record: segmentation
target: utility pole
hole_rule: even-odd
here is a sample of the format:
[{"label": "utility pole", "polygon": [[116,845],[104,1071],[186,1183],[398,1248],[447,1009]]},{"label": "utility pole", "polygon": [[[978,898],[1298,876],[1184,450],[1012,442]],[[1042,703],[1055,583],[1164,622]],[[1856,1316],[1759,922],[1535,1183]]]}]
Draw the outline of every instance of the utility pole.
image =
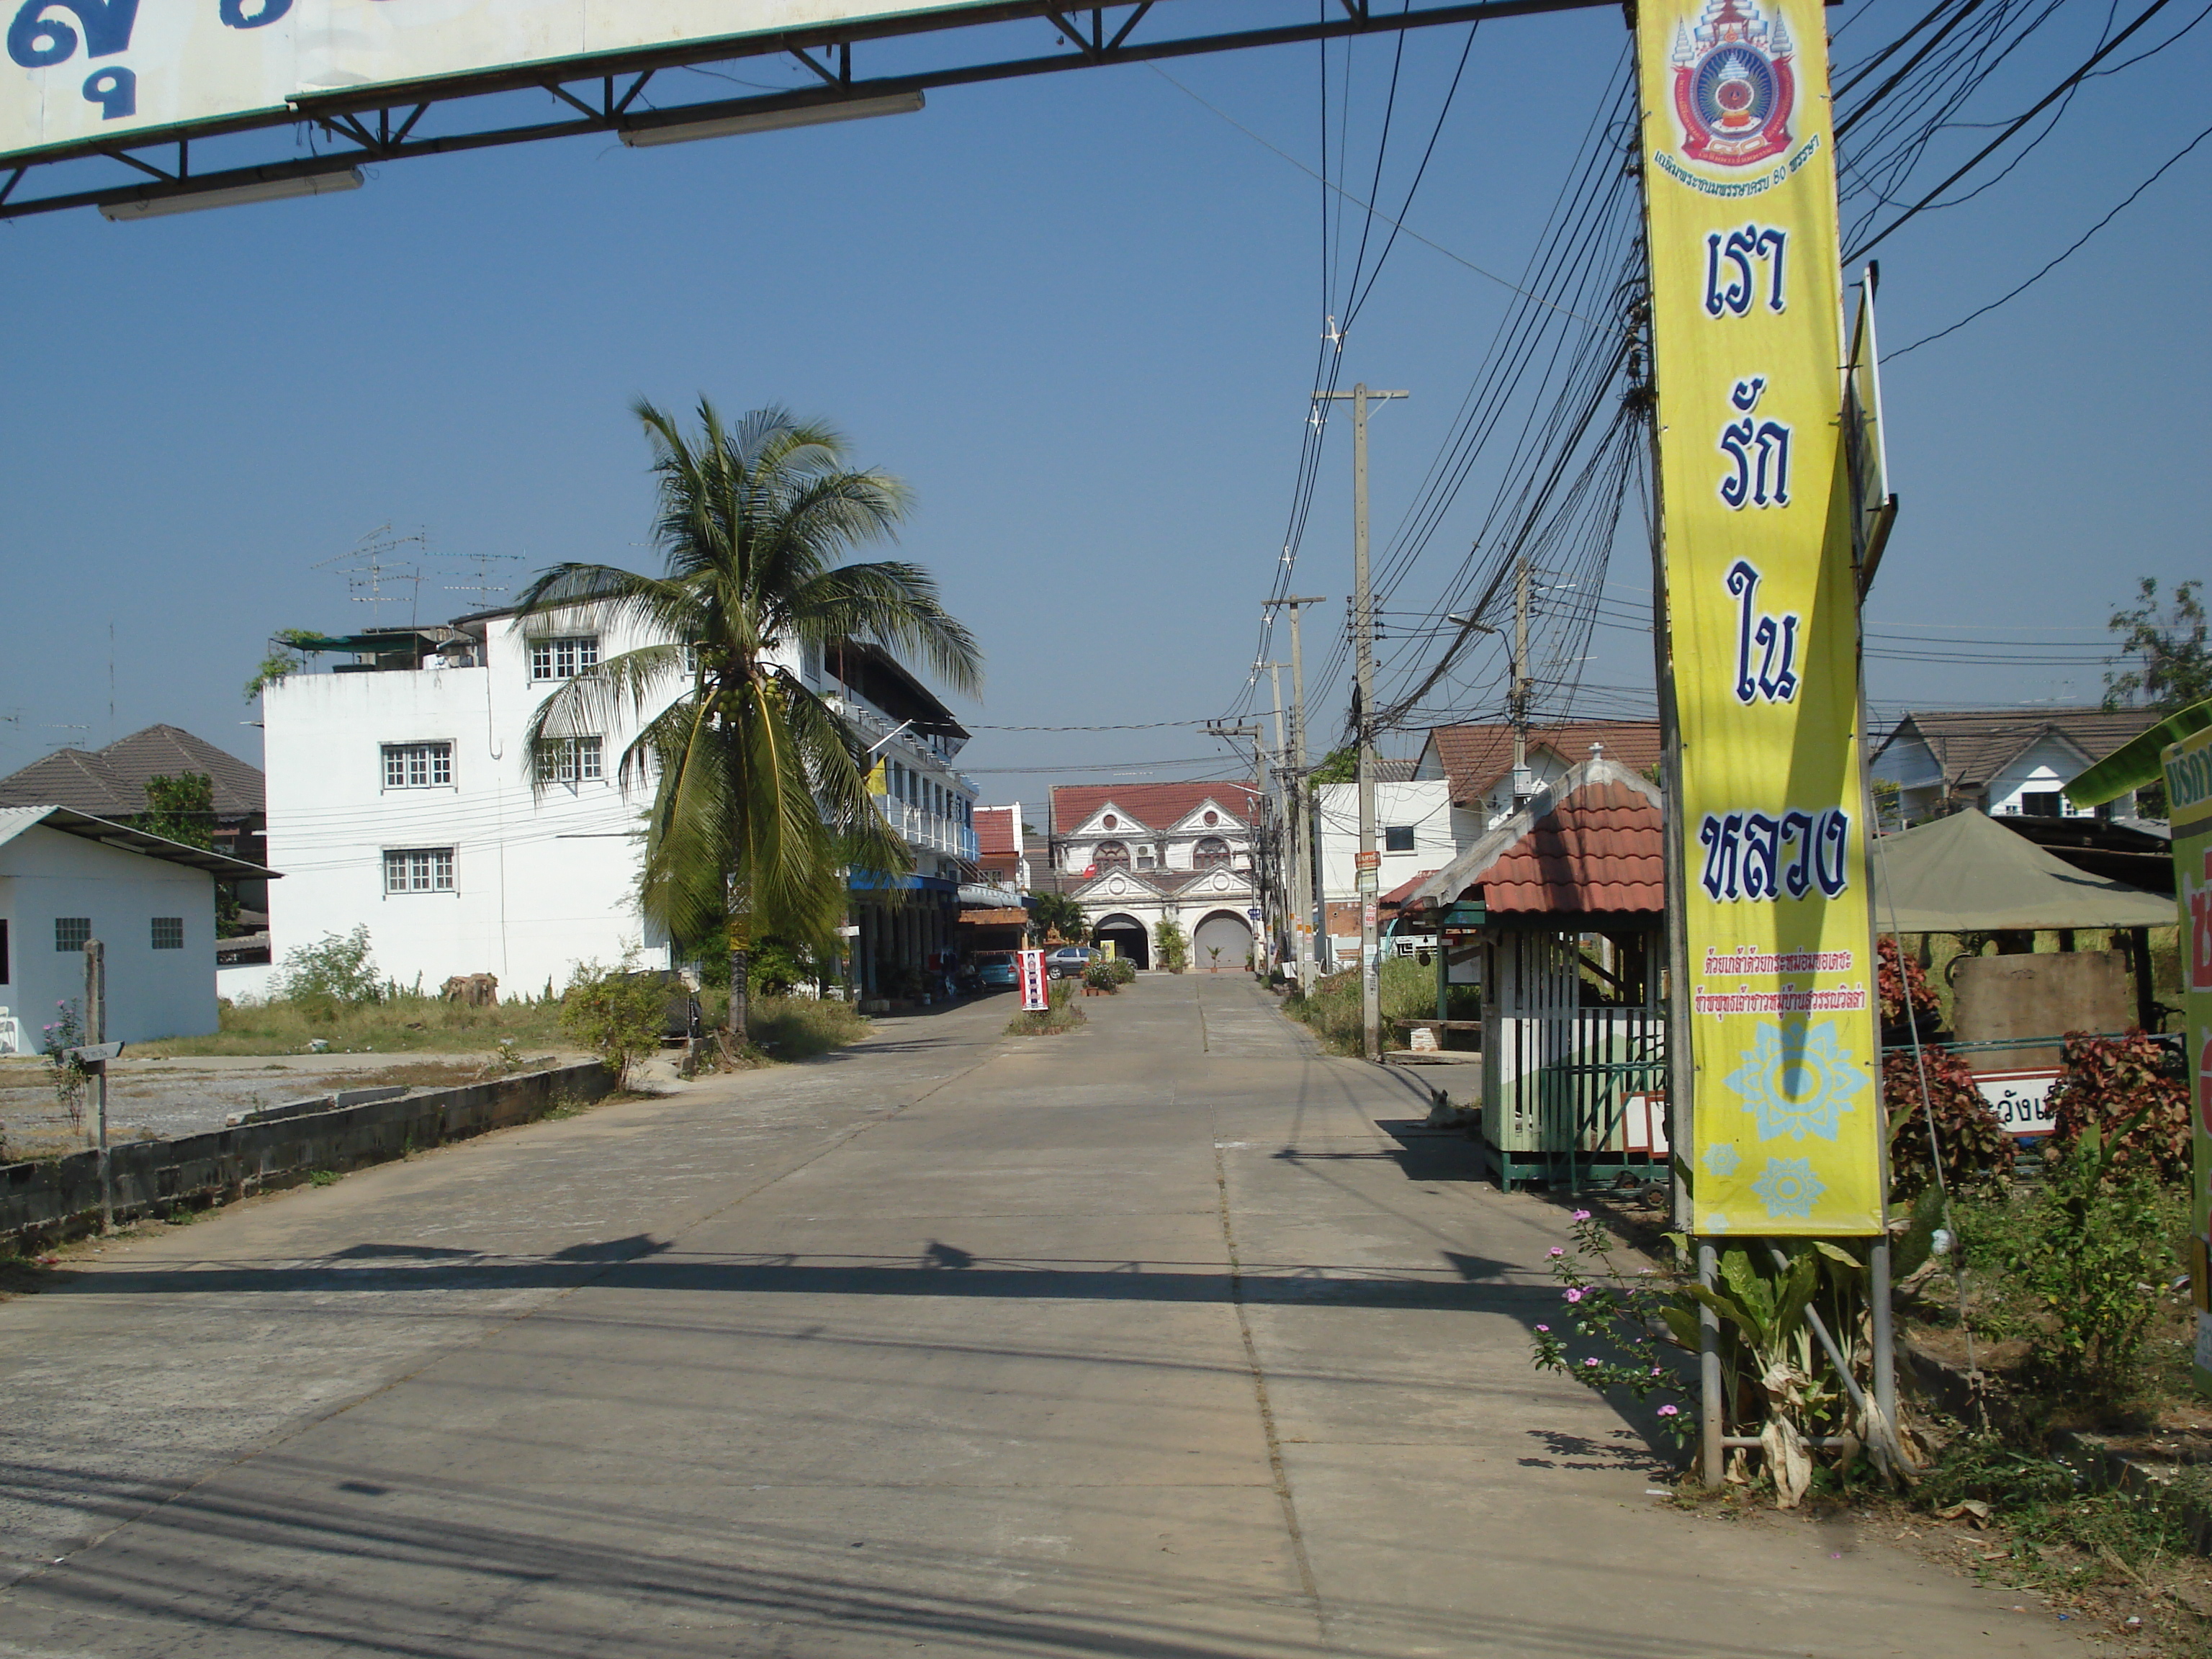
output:
[{"label": "utility pole", "polygon": [[1289,596],[1267,601],[1268,607],[1286,606],[1290,615],[1292,683],[1289,791],[1291,801],[1293,873],[1291,900],[1296,913],[1293,947],[1297,961],[1297,975],[1301,990],[1310,993],[1315,977],[1313,855],[1306,778],[1309,767],[1299,619],[1301,606],[1325,603],[1325,596]]},{"label": "utility pole", "polygon": [[[1280,672],[1284,665],[1278,660],[1267,663],[1273,695],[1274,760],[1272,773],[1279,836],[1283,838],[1284,849],[1278,858],[1276,887],[1285,921],[1290,921],[1291,902],[1287,886],[1283,878],[1285,867],[1290,864],[1294,841],[1291,836],[1287,791],[1288,752],[1285,743],[1285,716]],[[1292,943],[1291,951],[1294,962],[1297,950]],[[1278,934],[1278,951],[1282,943]]]},{"label": "utility pole", "polygon": [[[1231,726],[1210,721],[1206,727],[1207,735],[1232,741],[1239,738],[1249,738],[1254,745],[1255,794],[1253,805],[1256,810],[1259,799],[1256,792],[1265,782],[1265,769],[1261,728],[1256,723],[1242,723]],[[1253,864],[1253,885],[1255,895],[1261,898],[1261,930],[1263,936],[1267,929],[1265,896],[1264,847],[1265,836],[1261,825],[1252,825]]]},{"label": "utility pole", "polygon": [[1515,637],[1511,695],[1513,740],[1511,789],[1516,810],[1529,791],[1527,765],[1527,738],[1528,724],[1529,679],[1528,672],[1528,631],[1529,601],[1529,562],[1524,550],[1516,564]]},{"label": "utility pole", "polygon": [[[107,1066],[103,1056],[87,1067],[91,1073],[96,1114],[97,1154],[101,1207],[101,1230],[104,1236],[114,1231],[112,1188],[108,1136]],[[105,1044],[105,1015],[106,1012],[104,945],[95,938],[84,943],[85,974],[84,1022],[86,1047],[96,1049]]]},{"label": "utility pole", "polygon": [[1369,530],[1368,405],[1370,400],[1407,398],[1406,391],[1374,391],[1360,381],[1350,394],[1329,392],[1323,397],[1352,399],[1354,416],[1354,621],[1356,672],[1355,703],[1359,847],[1356,864],[1361,918],[1361,962],[1364,1051],[1370,1061],[1381,1060],[1377,898],[1380,854],[1376,843],[1373,708],[1374,619],[1370,579]]}]

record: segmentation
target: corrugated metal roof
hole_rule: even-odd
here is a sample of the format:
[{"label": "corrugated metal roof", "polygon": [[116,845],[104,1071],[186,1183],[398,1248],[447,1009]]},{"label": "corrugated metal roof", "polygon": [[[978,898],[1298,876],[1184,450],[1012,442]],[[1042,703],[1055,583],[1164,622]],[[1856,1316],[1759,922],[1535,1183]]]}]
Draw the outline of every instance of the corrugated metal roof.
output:
[{"label": "corrugated metal roof", "polygon": [[194,867],[222,878],[276,878],[280,872],[214,851],[176,842],[121,824],[55,805],[27,805],[0,807],[0,845],[12,840],[33,826],[42,826],[106,844],[118,849]]},{"label": "corrugated metal roof", "polygon": [[1638,774],[1608,757],[1585,761],[1481,839],[1475,846],[1407,896],[1441,903],[1480,897],[1492,915],[1663,913],[1663,818],[1658,789]]}]

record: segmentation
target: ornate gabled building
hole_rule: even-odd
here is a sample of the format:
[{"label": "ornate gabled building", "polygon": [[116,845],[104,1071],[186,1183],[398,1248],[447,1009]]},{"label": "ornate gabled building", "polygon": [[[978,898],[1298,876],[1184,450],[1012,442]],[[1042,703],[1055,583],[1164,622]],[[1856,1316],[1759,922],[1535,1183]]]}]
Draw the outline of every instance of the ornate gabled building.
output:
[{"label": "ornate gabled building", "polygon": [[1157,929],[1162,921],[1175,921],[1190,944],[1189,965],[1196,971],[1245,971],[1261,936],[1261,898],[1255,855],[1259,793],[1247,781],[1210,781],[1188,783],[1060,787],[1052,792],[1051,823],[1054,885],[1079,902],[1096,938],[1112,942],[1117,952],[1147,968],[1157,960]]}]

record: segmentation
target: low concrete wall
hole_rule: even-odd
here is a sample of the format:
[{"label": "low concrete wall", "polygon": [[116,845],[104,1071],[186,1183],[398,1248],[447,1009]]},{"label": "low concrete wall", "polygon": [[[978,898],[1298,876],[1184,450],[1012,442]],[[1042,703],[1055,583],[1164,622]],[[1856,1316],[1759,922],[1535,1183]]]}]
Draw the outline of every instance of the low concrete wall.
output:
[{"label": "low concrete wall", "polygon": [[[592,1061],[494,1081],[283,1116],[181,1139],[119,1144],[111,1148],[115,1212],[118,1219],[244,1197],[248,1192],[297,1184],[319,1171],[340,1173],[544,1116],[557,1105],[599,1099],[614,1087],[609,1068]],[[63,1158],[0,1166],[0,1237],[26,1251],[98,1228],[100,1199],[98,1154],[86,1152]]]}]

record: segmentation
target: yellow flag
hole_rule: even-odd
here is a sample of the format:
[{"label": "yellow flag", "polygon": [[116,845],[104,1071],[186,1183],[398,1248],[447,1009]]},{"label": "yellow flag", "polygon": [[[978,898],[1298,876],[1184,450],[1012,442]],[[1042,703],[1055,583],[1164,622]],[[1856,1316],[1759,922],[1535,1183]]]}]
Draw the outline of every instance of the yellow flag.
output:
[{"label": "yellow flag", "polygon": [[1669,628],[1680,733],[1687,937],[1694,1072],[1693,1231],[1766,1236],[1872,1234],[1881,1226],[1884,1140],[1861,774],[1856,597],[1840,433],[1842,341],[1837,208],[1824,15],[1818,0],[1639,0],[1638,31]]}]

